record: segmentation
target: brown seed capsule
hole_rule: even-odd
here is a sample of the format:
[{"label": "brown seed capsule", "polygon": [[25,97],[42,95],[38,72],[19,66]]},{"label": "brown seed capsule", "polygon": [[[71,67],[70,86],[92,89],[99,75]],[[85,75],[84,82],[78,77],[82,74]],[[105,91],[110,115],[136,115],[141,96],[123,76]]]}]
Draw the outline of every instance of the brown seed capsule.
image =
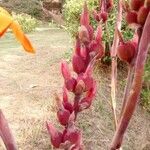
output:
[{"label": "brown seed capsule", "polygon": [[128,24],[138,23],[137,22],[137,13],[134,11],[128,11],[125,17],[126,20]]},{"label": "brown seed capsule", "polygon": [[131,62],[135,55],[136,51],[135,44],[133,42],[129,41],[130,42],[122,43],[120,44],[117,49],[117,54],[120,59],[121,60],[127,62],[127,63],[131,63]]},{"label": "brown seed capsule", "polygon": [[145,22],[148,15],[150,9],[146,7],[142,6],[138,12],[137,20],[139,24],[144,25]]},{"label": "brown seed capsule", "polygon": [[133,10],[138,11],[139,10],[142,5],[143,7],[144,1],[142,0],[130,0],[130,9]]}]

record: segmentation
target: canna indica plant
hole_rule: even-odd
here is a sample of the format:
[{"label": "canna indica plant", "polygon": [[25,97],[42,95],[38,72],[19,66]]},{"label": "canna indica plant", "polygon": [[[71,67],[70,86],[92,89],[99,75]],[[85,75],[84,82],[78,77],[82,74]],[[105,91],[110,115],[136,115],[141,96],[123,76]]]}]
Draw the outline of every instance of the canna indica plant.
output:
[{"label": "canna indica plant", "polygon": [[[114,118],[115,128],[115,132],[110,148],[111,150],[122,149],[121,147],[124,135],[134,111],[139,98],[142,85],[142,78],[146,59],[150,43],[150,12],[150,0],[130,0],[128,1],[118,0],[118,11],[116,15],[116,23],[114,29],[115,30],[114,35],[113,43],[110,47],[110,51],[112,60],[111,89],[111,94],[112,110]],[[63,126],[61,131],[59,131],[54,127],[52,123],[47,122],[47,128],[49,132],[51,138],[51,142],[54,147],[67,150],[81,150],[85,148],[82,141],[82,133],[80,129],[76,127],[75,122],[79,113],[86,109],[90,107],[95,96],[96,92],[96,83],[92,75],[93,73],[93,67],[96,59],[100,59],[104,56],[105,52],[105,48],[103,40],[103,35],[102,24],[107,27],[107,19],[113,7],[113,0],[100,0],[99,11],[94,11],[93,16],[98,23],[97,31],[96,29],[95,33],[92,26],[90,25],[88,8],[85,2],[80,20],[80,25],[76,39],[75,49],[72,58],[72,68],[75,73],[71,73],[68,65],[66,62],[62,62],[61,67],[61,72],[64,79],[64,82],[62,98],[56,95],[57,111],[57,115],[59,123]],[[121,116],[117,117],[116,112],[116,99],[117,91],[116,87],[117,81],[117,60],[118,58],[123,61],[128,65],[128,74],[126,86],[124,92],[122,108],[120,111],[120,115]],[[125,19],[131,29],[133,30],[134,34],[133,38],[127,41],[124,40],[121,31],[122,19],[125,18]],[[69,98],[68,94],[70,91],[74,95],[73,99]]]},{"label": "canna indica plant", "polygon": [[[26,51],[31,53],[35,53],[35,50],[32,45],[28,39],[22,31],[21,28],[18,23],[14,21],[10,14],[4,9],[1,6],[0,8],[0,37],[1,37],[7,32],[8,28],[12,29],[13,32],[16,37],[20,42]],[[2,139],[5,145],[7,150],[17,150],[17,146],[11,131],[9,127],[8,123],[0,107],[0,136]]]}]

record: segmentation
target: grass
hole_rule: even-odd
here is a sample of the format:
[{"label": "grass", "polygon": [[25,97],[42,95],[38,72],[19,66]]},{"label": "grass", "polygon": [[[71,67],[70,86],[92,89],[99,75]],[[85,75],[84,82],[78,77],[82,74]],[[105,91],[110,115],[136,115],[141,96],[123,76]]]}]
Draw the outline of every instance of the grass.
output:
[{"label": "grass", "polygon": [[148,58],[147,63],[145,68],[144,81],[143,88],[141,96],[141,103],[144,108],[149,112],[150,112],[150,58]]}]

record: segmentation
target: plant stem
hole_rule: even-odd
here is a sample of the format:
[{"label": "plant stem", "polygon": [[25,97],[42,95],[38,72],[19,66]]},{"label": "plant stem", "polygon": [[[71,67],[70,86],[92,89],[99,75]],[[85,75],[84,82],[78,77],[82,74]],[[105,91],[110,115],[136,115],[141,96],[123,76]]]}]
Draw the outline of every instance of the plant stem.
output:
[{"label": "plant stem", "polygon": [[0,136],[3,140],[7,150],[17,150],[17,147],[13,136],[9,127],[7,120],[6,120],[4,115],[0,109]]},{"label": "plant stem", "polygon": [[74,107],[75,113],[75,117],[74,121],[76,121],[78,113],[78,107],[79,101],[81,97],[81,95],[75,95],[74,102]]},{"label": "plant stem", "polygon": [[137,58],[135,66],[135,70],[134,77],[131,90],[129,96],[127,100],[126,105],[116,130],[111,146],[111,150],[115,150],[121,146],[124,134],[128,126],[130,120],[133,114],[137,103],[139,98],[142,86],[142,77],[144,73],[144,68],[150,44],[150,29],[149,31],[150,23],[150,12],[146,20],[143,30],[141,38],[139,43],[138,52]]},{"label": "plant stem", "polygon": [[111,51],[112,63],[112,67],[111,82],[111,97],[112,109],[114,118],[115,126],[115,130],[117,126],[116,106],[116,86],[117,70],[117,60],[116,56],[117,52],[116,50],[119,44],[119,42],[118,29],[120,32],[121,27],[122,15],[122,0],[119,0],[118,5],[118,14],[115,27],[114,39]]},{"label": "plant stem", "polygon": [[123,102],[121,110],[120,117],[121,117],[126,104],[127,98],[128,98],[131,87],[133,80],[134,66],[129,66],[128,73],[127,81],[124,92],[123,101]]}]

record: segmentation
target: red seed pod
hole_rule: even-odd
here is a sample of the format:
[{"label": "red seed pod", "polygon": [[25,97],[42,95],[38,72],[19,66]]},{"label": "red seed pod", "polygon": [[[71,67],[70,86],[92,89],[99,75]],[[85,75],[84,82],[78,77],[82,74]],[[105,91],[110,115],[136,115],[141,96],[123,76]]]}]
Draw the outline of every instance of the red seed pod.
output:
[{"label": "red seed pod", "polygon": [[100,20],[100,18],[98,13],[95,9],[93,12],[93,16],[95,20],[99,22]]},{"label": "red seed pod", "polygon": [[108,17],[108,13],[106,12],[101,12],[99,15],[100,20],[104,21],[102,22],[105,23],[107,21]]},{"label": "red seed pod", "polygon": [[72,77],[73,78],[71,78],[67,80],[65,80],[65,86],[69,92],[70,91],[73,92],[75,88],[77,83],[76,79]]},{"label": "red seed pod", "polygon": [[61,143],[62,143],[63,139],[63,134],[60,132],[56,130],[56,129],[51,123],[47,122],[46,121],[46,126],[49,134],[51,138],[51,142],[52,144],[55,148],[59,148]]},{"label": "red seed pod", "polygon": [[66,131],[66,134],[64,136],[64,141],[68,141],[72,144],[78,144],[81,140],[82,135],[80,130],[73,125],[75,124],[70,124],[72,125],[69,125]]},{"label": "red seed pod", "polygon": [[59,121],[61,125],[66,126],[68,123],[70,115],[70,112],[64,108],[60,108],[57,113],[57,116]]},{"label": "red seed pod", "polygon": [[144,25],[147,17],[150,10],[149,8],[142,6],[144,7],[141,7],[138,13],[137,20],[139,24]]},{"label": "red seed pod", "polygon": [[113,0],[106,0],[106,7],[107,11],[110,11],[113,7]]},{"label": "red seed pod", "polygon": [[134,57],[136,52],[136,49],[133,42],[129,41],[130,42],[122,43],[120,44],[117,49],[117,54],[118,56],[121,60],[126,62],[130,64]]},{"label": "red seed pod", "polygon": [[64,86],[63,91],[63,104],[64,108],[70,112],[71,114],[73,111],[73,105],[69,102],[68,97],[67,90]]},{"label": "red seed pod", "polygon": [[139,10],[142,5],[143,7],[144,1],[145,0],[130,0],[130,9],[133,10],[138,11]]},{"label": "red seed pod", "polygon": [[62,125],[66,126],[68,123],[70,115],[70,112],[69,111],[65,109],[59,96],[56,94],[57,110],[58,108],[57,115],[58,119],[61,125]]},{"label": "red seed pod", "polygon": [[137,12],[133,11],[128,11],[126,14],[125,18],[128,24],[135,24],[133,23],[137,24]]},{"label": "red seed pod", "polygon": [[85,90],[85,84],[83,80],[79,80],[76,86],[75,90],[75,94],[79,95],[83,93]]},{"label": "red seed pod", "polygon": [[90,44],[89,47],[91,59],[95,57],[97,54],[97,58],[102,58],[104,54],[104,47],[101,42],[100,45],[97,41],[93,40]]},{"label": "red seed pod", "polygon": [[73,70],[78,74],[83,73],[85,71],[86,67],[85,60],[84,62],[83,58],[75,54],[74,55],[72,60]]},{"label": "red seed pod", "polygon": [[81,101],[79,103],[79,111],[81,111],[90,107],[94,98],[96,94],[96,82],[94,82],[93,87],[92,89],[88,91],[85,98],[81,99]]},{"label": "red seed pod", "polygon": [[93,87],[93,85],[94,81],[92,77],[88,76],[83,76],[83,80],[85,84],[85,91],[88,91],[92,89]]},{"label": "red seed pod", "polygon": [[80,19],[80,24],[86,26],[90,24],[89,12],[87,7],[87,3],[85,1],[84,5]]},{"label": "red seed pod", "polygon": [[82,25],[79,29],[79,38],[82,43],[87,44],[90,42],[89,33],[86,27]]},{"label": "red seed pod", "polygon": [[72,113],[74,108],[73,107],[71,103],[67,102],[65,103],[63,103],[64,108],[70,112],[71,113]]},{"label": "red seed pod", "polygon": [[67,62],[65,62],[65,61],[61,63],[61,72],[65,80],[67,80],[71,78],[71,75]]}]

